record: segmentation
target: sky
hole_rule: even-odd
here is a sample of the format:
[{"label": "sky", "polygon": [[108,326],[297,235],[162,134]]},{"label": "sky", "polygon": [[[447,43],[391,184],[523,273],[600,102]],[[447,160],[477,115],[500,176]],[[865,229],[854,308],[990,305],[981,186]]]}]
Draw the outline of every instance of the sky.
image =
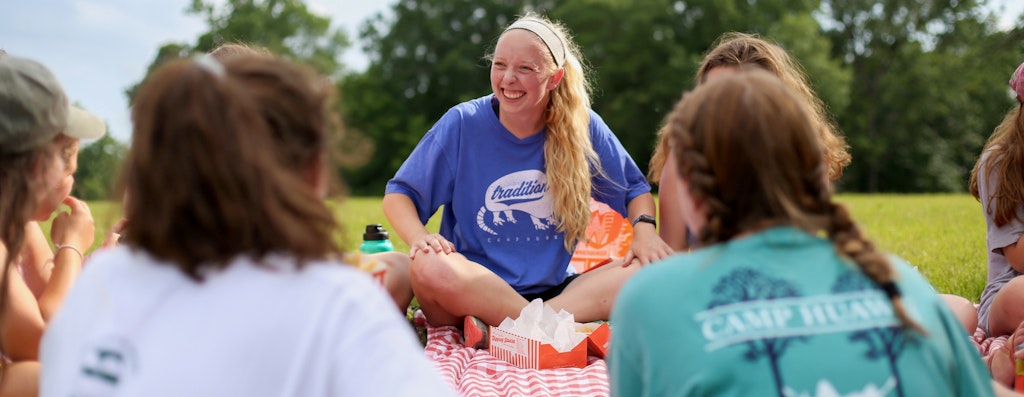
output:
[{"label": "sky", "polygon": [[[76,103],[105,121],[113,137],[123,142],[130,141],[131,130],[126,89],[142,80],[148,67],[163,44],[177,42],[191,44],[207,28],[200,16],[186,15],[185,10],[192,0],[11,0],[0,14],[0,46],[10,54],[33,59],[47,66],[61,82],[71,102]],[[368,61],[358,45],[356,29],[361,22],[378,12],[387,12],[396,0],[305,0],[309,9],[316,14],[330,17],[335,27],[344,28],[354,43],[344,55],[341,61],[353,70],[363,70]]]},{"label": "sky", "polygon": [[[113,136],[124,143],[129,141],[131,127],[125,90],[141,80],[160,47],[167,43],[178,42],[192,44],[206,26],[199,16],[186,15],[184,11],[192,0],[141,1],[137,0],[10,0],[0,15],[0,46],[10,54],[35,59],[50,68],[62,83],[70,100],[105,120]],[[315,13],[330,17],[335,26],[346,30],[354,43],[341,59],[351,70],[362,70],[368,62],[357,41],[357,26],[376,12],[388,12],[395,0],[307,0],[306,4]],[[1024,0],[989,0],[990,6],[1004,16],[999,25],[1005,28],[1012,26],[1014,17],[1024,12]]]}]

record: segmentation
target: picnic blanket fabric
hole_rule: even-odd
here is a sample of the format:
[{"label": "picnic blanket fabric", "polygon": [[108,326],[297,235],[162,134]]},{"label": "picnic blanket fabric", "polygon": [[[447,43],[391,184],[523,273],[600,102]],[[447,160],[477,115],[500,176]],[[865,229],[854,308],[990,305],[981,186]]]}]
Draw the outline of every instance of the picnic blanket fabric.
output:
[{"label": "picnic blanket fabric", "polygon": [[492,355],[486,350],[480,350],[463,346],[463,336],[461,331],[454,326],[436,327],[427,326],[427,341],[425,353],[444,379],[462,396],[470,397],[483,396],[577,396],[582,397],[609,396],[610,392],[605,360],[590,356],[586,368],[533,369],[524,369],[516,367]]},{"label": "picnic blanket fabric", "polygon": [[[573,397],[610,396],[606,361],[592,356],[588,358],[588,365],[583,368],[567,368],[539,370],[518,368],[492,355],[486,350],[464,347],[462,332],[454,326],[434,327],[427,326],[421,312],[417,312],[415,322],[418,327],[426,327],[427,333],[426,355],[449,385],[462,396],[470,397],[485,396],[566,396]],[[979,327],[971,337],[981,356],[985,356],[1003,346],[1007,342],[1008,336],[990,337]]]},{"label": "picnic blanket fabric", "polygon": [[991,352],[1000,348],[1007,342],[1009,336],[1005,335],[996,337],[989,337],[982,328],[978,328],[972,336],[972,340],[977,347],[981,356],[987,356]]}]

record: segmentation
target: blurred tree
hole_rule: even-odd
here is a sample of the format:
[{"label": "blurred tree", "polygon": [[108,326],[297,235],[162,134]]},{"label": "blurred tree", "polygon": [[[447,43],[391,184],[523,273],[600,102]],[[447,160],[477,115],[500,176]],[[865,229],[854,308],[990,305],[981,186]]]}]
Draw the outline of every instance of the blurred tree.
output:
[{"label": "blurred tree", "polygon": [[345,169],[346,179],[356,194],[382,195],[384,185],[393,175],[424,134],[451,106],[490,93],[489,65],[484,56],[493,50],[494,42],[501,30],[525,9],[545,9],[551,5],[547,2],[451,0],[400,0],[392,7],[390,16],[378,14],[360,26],[360,34],[370,61],[366,71],[348,76],[343,80],[343,108],[348,127],[368,136],[374,144],[365,167]]},{"label": "blurred tree", "polygon": [[[168,43],[161,46],[156,56],[147,69],[146,75],[153,71],[156,67],[169,60],[190,56],[193,52],[190,46],[180,43]],[[131,103],[138,88],[141,81],[125,89],[125,93],[130,103]]]},{"label": "blurred tree", "polygon": [[853,77],[850,68],[839,60],[831,56],[832,43],[822,31],[820,26],[810,13],[789,14],[782,17],[777,24],[769,28],[765,35],[767,39],[775,41],[799,62],[818,96],[825,102],[832,117],[844,112],[850,101],[850,85]]},{"label": "blurred tree", "polygon": [[187,12],[204,17],[210,28],[193,45],[173,43],[162,46],[153,63],[209,50],[224,42],[242,42],[266,47],[279,54],[307,62],[340,81],[342,113],[349,129],[342,143],[347,160],[341,169],[355,194],[381,195],[383,187],[425,133],[442,114],[457,103],[490,93],[487,58],[501,29],[525,10],[534,10],[568,25],[592,70],[595,110],[600,113],[639,165],[646,170],[657,129],[682,92],[692,88],[694,72],[702,56],[722,33],[733,31],[757,33],[783,46],[800,64],[848,138],[854,159],[840,183],[848,191],[960,191],[984,141],[1011,103],[1005,79],[1024,55],[1024,19],[1018,16],[1016,30],[998,31],[992,12],[984,9],[984,0],[650,0],[639,2],[624,0],[395,0],[390,12],[375,15],[360,26],[360,42],[370,61],[365,72],[348,71],[335,60],[349,42],[341,31],[330,28],[330,19],[312,14],[301,0],[193,0]]},{"label": "blurred tree", "polygon": [[[404,0],[395,5],[389,19],[379,15],[364,24],[360,34],[371,63],[364,73],[349,76],[343,83],[346,118],[350,126],[365,132],[379,149],[366,167],[346,170],[357,193],[381,194],[384,182],[391,177],[430,126],[452,105],[489,93],[488,64],[482,56],[492,48],[499,31],[524,10],[535,10],[567,25],[591,67],[595,91],[594,108],[603,117],[641,168],[646,170],[657,128],[684,90],[689,89],[700,57],[722,32],[733,30],[762,33],[772,30],[803,44],[801,55],[814,58],[814,69],[830,80],[822,83],[836,99],[845,99],[843,73],[836,62],[827,62],[828,44],[809,15],[817,6],[817,0],[780,0],[749,2],[744,0],[686,2],[670,0],[637,2],[618,0],[573,0],[532,2],[447,0]],[[786,15],[803,15],[794,20]]]},{"label": "blurred tree", "polygon": [[[311,65],[325,75],[338,78],[348,71],[338,60],[342,52],[351,44],[343,29],[331,27],[331,18],[311,13],[302,0],[238,0],[216,1],[193,0],[184,12],[204,18],[209,30],[198,37],[194,45],[183,43],[167,43],[162,45],[146,73],[168,60],[209,52],[224,43],[240,43],[267,48],[275,54]],[[137,85],[125,90],[130,100],[133,96]]]},{"label": "blurred tree", "polygon": [[819,6],[817,0],[696,0],[692,1],[658,0],[639,2],[620,0],[568,0],[562,2],[551,12],[551,16],[566,23],[575,34],[578,42],[595,72],[596,90],[594,108],[609,125],[644,172],[654,148],[656,132],[683,92],[692,88],[695,73],[703,56],[721,34],[731,31],[757,33],[788,48],[798,60],[811,59],[810,68],[822,80],[814,80],[817,85],[828,88],[822,99],[844,106],[846,74],[838,63],[829,61],[830,44],[810,14]]},{"label": "blurred tree", "polygon": [[852,69],[853,79],[850,89],[850,105],[837,117],[849,138],[854,160],[843,179],[844,185],[858,191],[877,192],[964,191],[966,178],[984,138],[999,120],[997,115],[1009,107],[1005,82],[1014,62],[1007,60],[1020,57],[1020,44],[1009,45],[1007,34],[994,31],[994,16],[984,13],[981,2],[971,0],[867,0],[841,1],[827,0],[822,3],[829,34],[833,41],[834,56]]},{"label": "blurred tree", "polygon": [[[930,191],[966,191],[971,170],[990,134],[1009,109],[1017,104],[1007,83],[1013,71],[1024,59],[1024,23],[1018,22],[1017,28],[1005,31],[992,29],[997,25],[994,14],[960,21],[952,29],[952,33],[940,36],[935,50],[927,60],[927,64],[932,65],[940,71],[928,85],[934,89],[933,118],[925,123],[930,126],[939,126],[939,138],[949,149],[950,175],[943,175],[956,185],[954,189],[926,189]],[[934,166],[926,171],[930,173],[938,173]]]},{"label": "blurred tree", "polygon": [[[309,10],[303,0],[234,0],[218,1],[192,0],[185,13],[201,16],[206,22],[209,30],[198,37],[194,45],[182,43],[169,43],[162,45],[148,69],[147,74],[168,60],[206,53],[225,43],[239,43],[266,48],[276,55],[309,65],[336,81],[349,72],[339,60],[340,55],[351,44],[343,29],[331,26],[331,18],[315,14]],[[355,154],[363,152],[373,143],[359,134],[346,133],[338,137],[345,142],[339,142],[340,164],[354,165],[362,157]],[[130,103],[140,82],[126,90]],[[337,112],[340,116],[340,104],[339,100]]]},{"label": "blurred tree", "polygon": [[591,79],[594,84],[593,107],[614,132],[640,168],[645,172],[655,144],[655,133],[684,90],[689,87],[701,53],[707,45],[694,37],[685,15],[694,10],[674,6],[672,1],[663,0],[642,2],[614,1],[569,0],[562,3],[551,12],[551,17],[566,24],[573,33],[587,61],[592,67]]},{"label": "blurred tree", "polygon": [[202,16],[206,21],[210,30],[199,37],[192,50],[196,52],[207,52],[224,43],[241,42],[264,47],[276,54],[307,63],[328,76],[339,76],[344,70],[337,57],[351,44],[343,30],[331,27],[331,18],[311,13],[303,0],[238,0],[216,1],[193,0],[188,13]]},{"label": "blurred tree", "polygon": [[103,137],[81,148],[79,153],[78,168],[75,174],[76,182],[71,195],[84,200],[100,200],[119,199],[111,196],[112,187],[121,163],[127,150],[126,145],[114,139],[109,132]]}]

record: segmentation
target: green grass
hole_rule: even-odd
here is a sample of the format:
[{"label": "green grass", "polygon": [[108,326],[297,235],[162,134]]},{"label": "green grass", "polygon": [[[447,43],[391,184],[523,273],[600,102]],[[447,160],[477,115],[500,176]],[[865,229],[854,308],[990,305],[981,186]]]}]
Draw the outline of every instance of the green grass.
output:
[{"label": "green grass", "polygon": [[[939,292],[960,295],[977,302],[986,280],[985,224],[979,203],[971,196],[964,194],[910,195],[877,195],[846,194],[838,196],[838,201],[846,203],[867,236],[872,239],[881,250],[896,254],[918,268]],[[366,224],[381,223],[389,231],[396,250],[407,253],[408,247],[395,233],[383,214],[378,197],[354,197],[346,200],[336,207],[339,219],[344,225],[343,236],[347,249],[356,250]],[[96,224],[96,247],[101,243],[110,225],[118,219],[120,209],[110,202],[90,202]],[[428,224],[428,230],[438,231],[439,216],[435,215]]]},{"label": "green grass", "polygon": [[[89,201],[88,205],[93,216],[95,224],[95,239],[90,251],[97,248],[101,245],[111,226],[120,219],[120,207],[118,203],[106,201]],[[43,222],[41,225],[45,235],[49,238],[50,222]],[[66,211],[66,207],[61,208]]]},{"label": "green grass", "polygon": [[[383,213],[381,206],[381,198],[375,197],[350,197],[343,201],[337,209],[338,218],[344,228],[342,235],[344,239],[348,244],[347,249],[357,249],[362,240],[362,235],[367,224],[381,223],[387,231],[396,251],[403,252],[408,252],[408,246],[397,234]],[[440,211],[428,221],[427,229],[435,232],[439,230],[440,220]]]},{"label": "green grass", "polygon": [[[394,233],[381,208],[381,198],[353,197],[345,200],[335,207],[338,218],[342,225],[341,238],[344,242],[346,249],[356,250],[361,241],[366,224],[380,223],[388,230],[396,251],[408,252],[408,246]],[[121,216],[121,211],[118,203],[107,201],[90,201],[88,204],[93,215],[96,229],[95,241],[92,247],[94,249],[100,246],[109,229]],[[431,230],[435,231],[439,229],[440,217],[435,215],[426,226]],[[49,221],[42,225],[45,233],[49,236]]]},{"label": "green grass", "polygon": [[915,266],[933,285],[937,291],[963,296],[975,302],[979,300],[986,281],[987,270],[986,247],[986,226],[980,203],[968,194],[904,195],[840,195],[839,201],[846,203],[864,232],[882,250],[896,254]]}]

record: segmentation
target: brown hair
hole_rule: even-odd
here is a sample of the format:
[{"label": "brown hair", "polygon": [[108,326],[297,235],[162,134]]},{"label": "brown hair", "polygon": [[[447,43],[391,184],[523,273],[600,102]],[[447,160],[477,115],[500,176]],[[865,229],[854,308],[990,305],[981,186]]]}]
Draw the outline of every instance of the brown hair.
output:
[{"label": "brown hair", "polygon": [[[999,228],[1014,220],[1022,222],[1017,211],[1024,203],[1024,104],[1018,104],[1008,112],[985,144],[982,155],[974,165],[969,183],[969,191],[978,200],[995,200],[996,205],[993,216],[993,221]],[[980,172],[986,172],[986,176],[991,176],[995,171],[999,180],[989,182],[990,186],[994,185],[994,190],[990,192],[990,197],[981,198],[979,188],[979,176]],[[982,157],[988,157],[984,167],[982,167]]]},{"label": "brown hair", "polygon": [[[0,244],[6,251],[2,264],[3,273],[0,277],[0,319],[4,319],[3,312],[8,309],[8,299],[10,267],[14,265],[23,247],[26,227],[37,207],[37,199],[40,193],[49,187],[40,183],[40,174],[48,171],[54,165],[49,161],[52,157],[61,155],[58,142],[65,134],[58,134],[56,138],[34,148],[19,152],[11,152],[0,154]],[[5,370],[0,365],[0,383],[5,376]],[[0,350],[4,350],[1,344]]]},{"label": "brown hair", "polygon": [[[820,143],[825,149],[826,161],[829,167],[828,178],[833,181],[841,176],[844,168],[850,164],[852,158],[848,151],[849,147],[837,127],[828,115],[824,103],[813,91],[798,62],[793,59],[779,46],[755,35],[735,32],[730,32],[722,35],[704,58],[695,77],[695,85],[705,84],[708,72],[717,67],[726,66],[738,67],[748,65],[758,66],[776,76],[799,95],[809,106],[816,135]],[[651,182],[657,183],[668,153],[668,143],[666,137],[666,128],[658,130],[659,142],[649,164],[648,176]]]},{"label": "brown hair", "polygon": [[[246,255],[259,259],[271,252],[285,252],[295,257],[299,266],[306,260],[327,258],[340,252],[330,236],[338,226],[326,204],[314,194],[307,183],[282,165],[261,105],[253,99],[247,83],[239,75],[240,63],[229,62],[221,68],[210,58],[203,61],[175,60],[160,67],[141,85],[132,110],[135,131],[123,182],[131,199],[125,207],[127,243],[144,250],[155,257],[172,263],[193,279],[201,280],[204,268],[223,268],[237,255]],[[248,63],[261,63],[267,78],[292,79],[298,71],[279,60],[259,57],[244,59]],[[322,106],[297,107],[296,111],[315,121],[325,118],[325,110]],[[304,102],[321,104],[315,99]]]},{"label": "brown hair", "polygon": [[15,153],[7,153],[0,155],[0,210],[0,242],[7,250],[4,267],[12,263],[20,251],[24,239],[25,225],[29,222],[36,205],[37,197],[46,187],[41,184],[36,170],[45,171],[51,164],[46,160],[48,156],[58,155],[58,146],[55,139],[31,150]]},{"label": "brown hair", "polygon": [[[335,98],[334,86],[327,80],[319,78],[312,69],[283,59],[253,54],[239,54],[225,62],[228,72],[244,84],[249,98],[255,102],[270,130],[275,150],[281,157],[283,164],[292,171],[300,174],[308,170],[317,158],[326,153],[333,133],[340,130],[336,115],[330,107]],[[315,109],[317,114],[311,114]]]},{"label": "brown hair", "polygon": [[[344,134],[343,126],[336,112],[330,108],[335,104],[337,95],[335,87],[331,81],[317,74],[313,68],[279,58],[266,48],[247,44],[232,43],[222,45],[208,54],[222,62],[240,79],[245,81],[249,94],[262,110],[263,117],[269,125],[276,149],[286,167],[304,176],[320,155],[328,166],[358,164],[362,163],[359,144],[348,140],[342,152],[338,150],[342,139],[351,137]],[[342,197],[345,188],[337,178],[328,178],[327,183],[330,192]],[[310,117],[305,112],[313,108],[325,108],[324,117]],[[259,62],[248,62],[253,57],[272,58]],[[280,69],[292,69],[291,73],[280,73]]]},{"label": "brown hair", "polygon": [[729,240],[742,233],[780,224],[792,225],[813,234],[825,231],[839,253],[851,259],[867,277],[887,292],[897,315],[904,325],[920,331],[920,327],[909,317],[893,281],[897,275],[887,257],[875,250],[873,243],[863,235],[845,207],[833,201],[829,184],[825,178],[826,167],[812,112],[800,95],[774,76],[756,69],[714,80],[702,85],[679,102],[670,116],[668,126],[680,177],[685,180],[693,199],[701,203],[707,222],[698,232],[702,244],[708,245]]}]

